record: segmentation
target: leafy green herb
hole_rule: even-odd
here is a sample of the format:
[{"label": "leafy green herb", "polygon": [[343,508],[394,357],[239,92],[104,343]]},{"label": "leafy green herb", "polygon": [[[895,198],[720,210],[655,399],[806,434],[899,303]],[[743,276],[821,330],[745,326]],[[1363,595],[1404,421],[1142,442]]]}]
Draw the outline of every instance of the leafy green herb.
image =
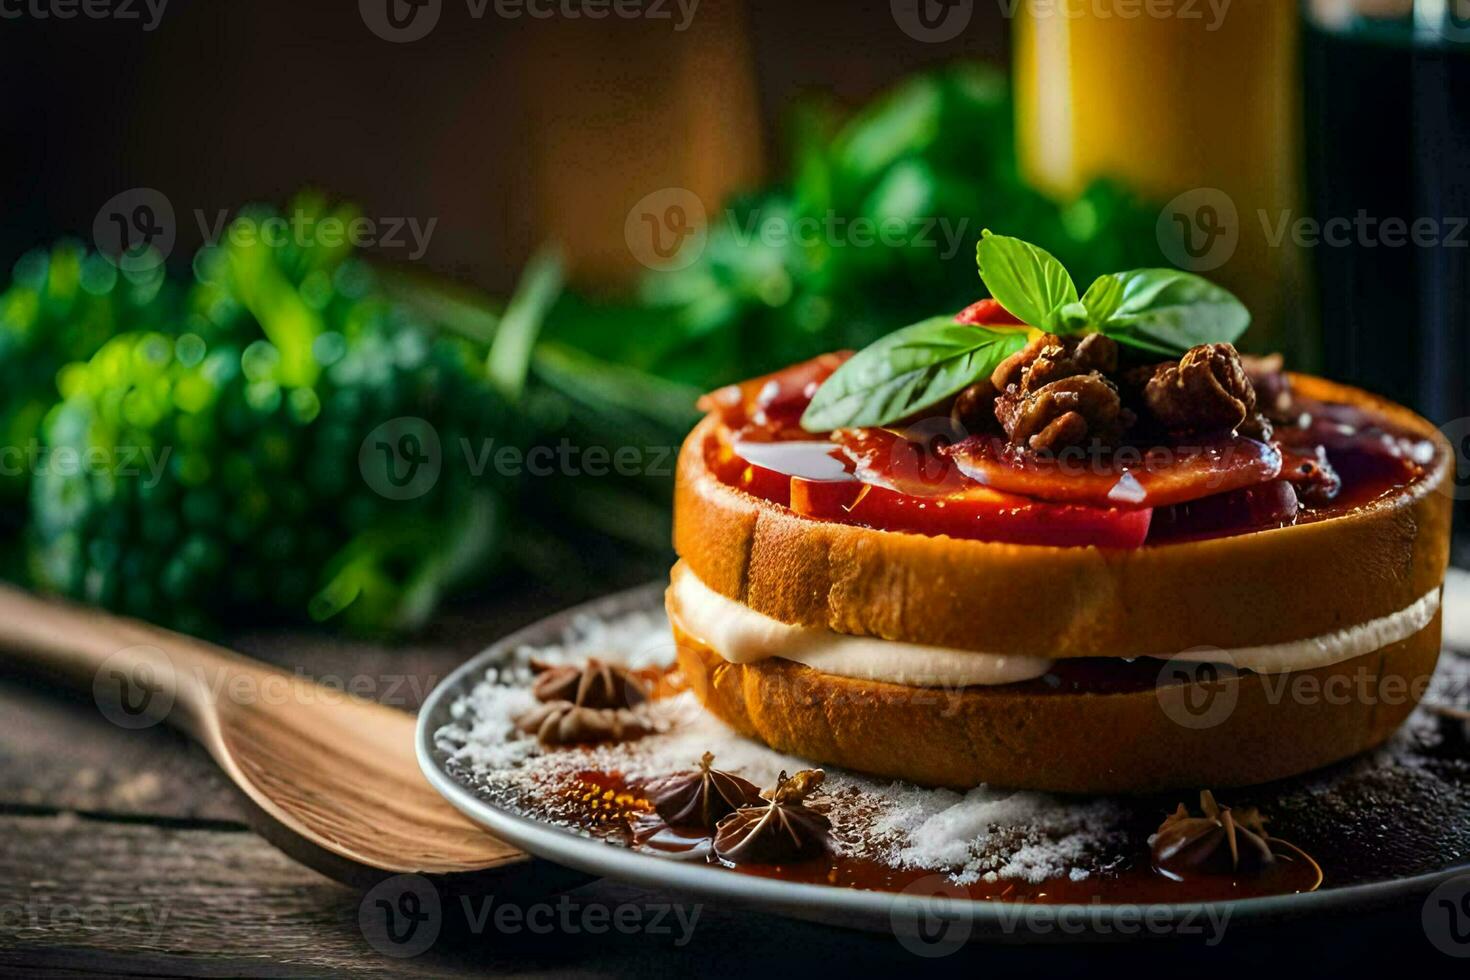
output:
[{"label": "leafy green herb", "polygon": [[952,317],[937,317],[897,330],[854,355],[820,386],[800,422],[808,431],[829,431],[836,428],[886,425],[944,401],[994,370],[1001,360],[1025,346],[1026,330],[982,327],[956,323]]},{"label": "leafy green herb", "polygon": [[535,342],[548,312],[561,292],[562,280],[562,263],[558,250],[549,249],[534,255],[524,271],[521,284],[507,306],[489,351],[487,362],[488,375],[504,396],[514,403],[523,393]]},{"label": "leafy green herb", "polygon": [[1061,322],[1060,314],[1078,301],[1077,290],[1065,267],[1047,251],[1018,239],[995,235],[986,229],[977,245],[976,254],[981,276],[992,295],[1005,309],[1026,323],[1049,329]]},{"label": "leafy green herb", "polygon": [[[1158,356],[1177,356],[1197,344],[1234,341],[1249,326],[1249,313],[1231,293],[1199,277],[1172,269],[1142,269],[1098,277],[1079,300],[1073,278],[1053,255],[1035,245],[985,230],[976,250],[981,277],[993,296],[1008,312],[1030,325],[1065,336],[1101,332],[1121,343]],[[939,404],[992,372],[1004,358],[1025,347],[1027,330],[958,324],[948,317],[937,317],[900,329],[861,350],[819,387],[801,420],[804,429],[821,432],[838,428],[887,425]]]},{"label": "leafy green herb", "polygon": [[1101,323],[1101,330],[1118,341],[1141,349],[1173,355],[1200,344],[1236,341],[1250,324],[1250,313],[1230,292],[1198,276],[1172,269],[1139,269],[1110,276],[1122,286],[1117,307]]},{"label": "leafy green herb", "polygon": [[1105,275],[1097,278],[1082,297],[1081,301],[1090,322],[1103,323],[1116,312],[1123,299],[1123,283],[1116,275]]},{"label": "leafy green herb", "polygon": [[1101,332],[1123,344],[1157,355],[1176,356],[1199,344],[1235,341],[1250,324],[1249,312],[1230,292],[1196,275],[1168,268],[1140,269],[1098,277],[1078,301],[1075,285],[1061,263],[1044,250],[1018,239],[996,235],[986,230],[976,248],[980,275],[993,297],[1009,312],[1029,324],[1063,335]]}]

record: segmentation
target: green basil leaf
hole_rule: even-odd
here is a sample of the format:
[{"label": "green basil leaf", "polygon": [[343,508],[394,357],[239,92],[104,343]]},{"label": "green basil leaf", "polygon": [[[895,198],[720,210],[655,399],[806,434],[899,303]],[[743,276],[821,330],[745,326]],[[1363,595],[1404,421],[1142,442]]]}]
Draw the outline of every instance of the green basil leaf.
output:
[{"label": "green basil leaf", "polygon": [[1119,342],[1153,353],[1178,355],[1197,345],[1211,343],[1233,343],[1249,326],[1251,317],[1244,305],[1230,292],[1196,275],[1172,269],[1140,269],[1113,275],[1122,284],[1122,299],[1114,312],[1099,325],[1102,331]]},{"label": "green basil leaf", "polygon": [[1081,302],[1086,309],[1090,323],[1095,326],[1104,322],[1117,311],[1123,300],[1123,285],[1121,280],[1113,275],[1104,275],[1097,278],[1082,297]]},{"label": "green basil leaf", "polygon": [[1063,265],[1049,253],[1036,246],[1017,239],[993,234],[988,229],[983,231],[976,252],[981,277],[991,294],[1008,312],[1029,325],[1051,328],[1053,314],[1063,307],[1078,301],[1076,287]]},{"label": "green basil leaf", "polygon": [[1082,332],[1090,325],[1089,311],[1082,302],[1076,301],[1062,306],[1049,315],[1045,327],[1053,333],[1062,334],[1074,334]]},{"label": "green basil leaf", "polygon": [[957,323],[949,316],[929,319],[893,332],[855,354],[820,386],[801,420],[802,428],[819,433],[839,428],[887,425],[941,402],[991,373],[1001,360],[1025,346],[1028,331],[1017,329],[996,329]]}]

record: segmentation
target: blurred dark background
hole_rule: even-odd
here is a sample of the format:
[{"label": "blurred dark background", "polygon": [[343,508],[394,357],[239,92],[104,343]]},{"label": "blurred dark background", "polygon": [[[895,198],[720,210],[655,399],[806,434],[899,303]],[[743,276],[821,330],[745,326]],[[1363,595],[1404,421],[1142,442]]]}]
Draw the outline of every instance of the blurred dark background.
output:
[{"label": "blurred dark background", "polygon": [[463,2],[449,0],[431,34],[413,43],[387,43],[368,30],[354,2],[172,0],[152,32],[137,21],[16,19],[0,22],[0,76],[11,95],[0,104],[8,195],[0,239],[0,266],[64,230],[86,235],[101,204],[123,189],[144,186],[163,190],[179,212],[178,256],[190,256],[201,241],[193,210],[215,213],[254,200],[282,201],[305,183],[353,199],[370,215],[438,218],[425,262],[501,294],[510,288],[530,251],[550,236],[570,245],[575,279],[592,286],[625,283],[638,267],[622,244],[623,219],[632,203],[651,190],[678,184],[714,201],[783,167],[783,124],[796,97],[816,93],[853,106],[913,71],[966,56],[1006,64],[1007,30],[998,4],[977,4],[969,28],[955,41],[921,44],[898,31],[887,0],[702,0],[684,32],[672,1],[669,20],[496,18],[493,5],[474,20]]}]

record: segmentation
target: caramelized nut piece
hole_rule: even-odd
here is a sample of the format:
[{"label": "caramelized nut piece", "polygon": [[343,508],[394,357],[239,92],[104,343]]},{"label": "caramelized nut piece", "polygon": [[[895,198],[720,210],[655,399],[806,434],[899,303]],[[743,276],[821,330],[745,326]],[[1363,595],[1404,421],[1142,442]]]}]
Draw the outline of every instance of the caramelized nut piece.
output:
[{"label": "caramelized nut piece", "polygon": [[1060,341],[1051,336],[1053,342],[1044,347],[1026,372],[1023,390],[1030,393],[1053,381],[1069,377],[1091,373],[1109,374],[1117,371],[1118,351],[1116,342],[1100,334],[1090,334],[1077,341]]},{"label": "caramelized nut piece", "polygon": [[1000,364],[990,379],[1002,392],[995,401],[994,413],[1013,445],[1048,452],[1093,441],[1114,442],[1133,421],[1132,413],[1123,409],[1116,387],[1104,374],[1118,369],[1118,344],[1099,333],[1076,339],[1044,334]]},{"label": "caramelized nut piece", "polygon": [[982,380],[963,389],[955,399],[950,414],[951,420],[967,432],[972,433],[993,429],[995,421],[994,406],[998,391],[989,380]]},{"label": "caramelized nut piece", "polygon": [[1038,451],[1054,451],[1070,446],[1083,444],[1091,438],[1111,443],[1131,421],[1131,415],[1123,409],[1116,387],[1100,374],[1094,372],[1050,382],[1033,393],[1027,394],[1014,385],[997,399],[995,411],[1012,444]]},{"label": "caramelized nut piece", "polygon": [[1034,362],[1044,349],[1061,343],[1060,337],[1050,334],[1045,334],[1031,339],[1023,349],[1002,360],[992,373],[990,380],[996,391],[1005,391],[1011,384],[1021,384],[1024,370]]},{"label": "caramelized nut piece", "polygon": [[1255,414],[1255,391],[1234,347],[1229,344],[1207,344],[1191,348],[1176,364],[1160,364],[1144,388],[1143,396],[1148,409],[1164,428],[1176,433],[1193,432],[1232,431]]}]

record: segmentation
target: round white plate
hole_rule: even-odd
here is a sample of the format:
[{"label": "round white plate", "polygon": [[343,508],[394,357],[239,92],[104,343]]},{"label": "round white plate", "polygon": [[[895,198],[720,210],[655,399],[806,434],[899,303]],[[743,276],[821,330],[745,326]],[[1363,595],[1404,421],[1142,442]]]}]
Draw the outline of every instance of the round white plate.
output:
[{"label": "round white plate", "polygon": [[812,921],[883,932],[918,935],[918,942],[941,944],[963,939],[1038,941],[1182,933],[1207,935],[1211,924],[1225,921],[1234,926],[1385,905],[1424,896],[1445,880],[1470,873],[1469,864],[1411,877],[1321,890],[1308,894],[1253,898],[1220,902],[1139,906],[1095,904],[1024,905],[921,894],[890,893],[765,879],[642,853],[506,811],[476,795],[446,768],[447,754],[435,746],[435,733],[450,720],[450,706],[482,678],[487,668],[503,661],[519,646],[543,646],[560,642],[573,617],[583,614],[612,618],[631,611],[659,608],[665,584],[653,583],[553,615],[497,642],[450,674],[428,697],[418,717],[416,745],[419,762],[427,779],[451,804],[501,838],[538,857],[585,872],[649,888],[675,891],[694,897],[748,906]]}]

